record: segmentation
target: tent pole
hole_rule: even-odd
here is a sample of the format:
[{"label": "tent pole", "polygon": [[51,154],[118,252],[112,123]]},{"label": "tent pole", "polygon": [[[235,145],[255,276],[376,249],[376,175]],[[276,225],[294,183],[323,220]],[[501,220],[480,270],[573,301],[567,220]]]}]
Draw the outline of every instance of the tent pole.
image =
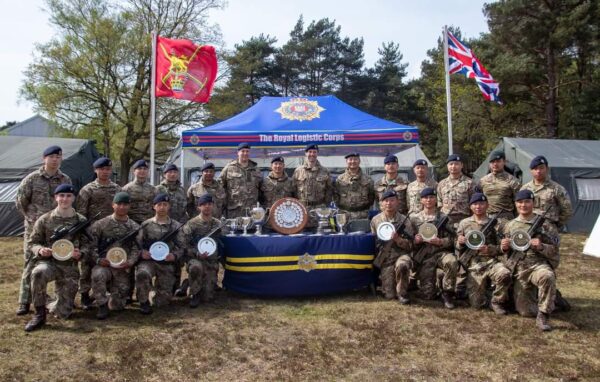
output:
[{"label": "tent pole", "polygon": [[446,95],[447,101],[447,112],[448,134],[448,145],[449,155],[453,155],[453,146],[452,125],[451,104],[450,81],[449,68],[448,45],[448,39],[447,26],[444,26],[443,33],[444,64],[445,68]]},{"label": "tent pole", "polygon": [[185,178],[185,163],[184,159],[185,151],[183,147],[182,141],[180,141],[181,145],[180,164],[180,180],[182,187],[186,188],[185,187],[185,182],[184,184]]},{"label": "tent pole", "polygon": [[152,45],[152,59],[151,82],[151,94],[150,98],[151,100],[150,123],[150,184],[155,186],[155,131],[156,109],[156,88],[155,90],[156,82],[156,49],[157,35],[155,31],[151,31]]}]

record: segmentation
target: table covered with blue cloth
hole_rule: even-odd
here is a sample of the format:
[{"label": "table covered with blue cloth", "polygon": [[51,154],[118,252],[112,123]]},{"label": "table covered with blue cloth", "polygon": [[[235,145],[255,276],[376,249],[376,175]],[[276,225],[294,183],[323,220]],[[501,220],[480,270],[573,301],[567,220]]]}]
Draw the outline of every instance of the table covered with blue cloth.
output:
[{"label": "table covered with blue cloth", "polygon": [[372,263],[375,253],[375,240],[373,234],[357,234],[359,235],[289,236],[276,235],[264,236],[223,236],[225,267],[224,286],[229,290],[252,295],[273,296],[296,296],[326,294],[355,290],[367,287],[372,281]]}]

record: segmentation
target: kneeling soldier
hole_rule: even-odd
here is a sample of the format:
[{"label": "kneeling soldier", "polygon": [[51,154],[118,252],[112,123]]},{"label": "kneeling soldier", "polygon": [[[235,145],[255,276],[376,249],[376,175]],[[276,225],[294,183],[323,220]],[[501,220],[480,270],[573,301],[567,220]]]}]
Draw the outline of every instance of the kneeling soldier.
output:
[{"label": "kneeling soldier", "polygon": [[35,309],[35,316],[26,324],[25,331],[32,331],[44,325],[46,321],[46,308],[47,284],[55,280],[57,299],[49,309],[60,318],[68,318],[72,312],[75,298],[78,289],[79,273],[77,262],[83,256],[78,247],[80,244],[84,252],[87,241],[82,230],[62,236],[74,244],[75,248],[72,253],[72,259],[61,261],[53,258],[52,244],[56,241],[55,237],[59,229],[67,227],[74,227],[85,222],[85,217],[77,213],[72,206],[75,198],[75,191],[73,186],[69,184],[60,184],[54,191],[54,197],[57,207],[41,216],[35,223],[30,238],[28,249],[33,256],[34,265],[31,276],[31,283],[32,299]]},{"label": "kneeling soldier", "polygon": [[202,302],[208,302],[214,298],[214,291],[216,287],[218,270],[219,269],[218,252],[210,256],[208,253],[199,253],[197,246],[198,241],[216,229],[214,236],[218,236],[221,231],[217,229],[220,225],[220,221],[212,216],[213,206],[213,197],[209,194],[205,194],[200,196],[197,200],[199,215],[187,222],[181,230],[179,242],[186,246],[186,251],[189,258],[187,264],[187,270],[189,277],[189,285],[191,298],[190,303],[190,308],[196,308]]},{"label": "kneeling soldier", "polygon": [[[461,220],[458,226],[456,248],[460,256],[460,262],[467,271],[467,289],[470,306],[480,309],[488,305],[486,291],[488,283],[494,286],[493,294],[491,300],[491,307],[494,312],[501,315],[506,314],[505,305],[508,301],[509,291],[511,283],[511,273],[497,257],[502,254],[499,247],[499,241],[496,229],[497,217],[487,218],[488,201],[486,196],[482,193],[475,193],[470,199],[470,208],[473,213],[471,217]],[[468,249],[465,245],[467,241],[466,237],[472,231],[478,231],[484,234],[485,242],[479,249]]]},{"label": "kneeling soldier", "polygon": [[[153,306],[158,307],[168,305],[171,301],[173,286],[176,280],[175,275],[175,267],[178,259],[182,257],[179,243],[176,236],[180,224],[169,217],[170,197],[165,193],[160,193],[153,199],[155,213],[154,217],[143,222],[138,237],[138,245],[142,247],[141,256],[141,262],[137,265],[135,274],[137,298],[140,304],[140,310],[142,314],[151,314],[152,310],[150,302],[150,292],[152,288],[152,281],[155,277],[155,295],[152,302]],[[169,246],[169,253],[162,262],[152,259],[149,249],[152,244],[159,241],[163,242]]]}]

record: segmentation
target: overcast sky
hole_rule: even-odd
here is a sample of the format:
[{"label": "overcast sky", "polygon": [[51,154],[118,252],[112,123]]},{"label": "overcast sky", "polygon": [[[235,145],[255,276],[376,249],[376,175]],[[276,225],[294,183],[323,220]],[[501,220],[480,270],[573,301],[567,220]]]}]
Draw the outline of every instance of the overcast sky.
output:
[{"label": "overcast sky", "polygon": [[[310,0],[296,1],[274,0],[229,0],[226,9],[212,12],[211,21],[220,25],[227,50],[233,48],[235,44],[261,33],[278,38],[278,44],[286,43],[290,32],[300,15],[304,16],[305,23],[327,17],[341,27],[341,34],[350,38],[363,37],[366,66],[371,66],[378,59],[377,51],[383,42],[398,42],[408,67],[409,78],[420,76],[420,64],[426,57],[426,51],[435,46],[444,25],[458,26],[467,38],[477,37],[481,33],[489,31],[481,9],[486,1],[476,0],[455,0],[451,2],[436,0],[372,0],[368,1],[348,0]],[[9,121],[21,121],[33,116],[32,105],[18,99],[18,90],[24,78],[23,72],[32,59],[34,44],[46,42],[53,33],[48,23],[48,15],[41,9],[45,6],[43,0],[22,0],[5,3],[0,16],[0,35],[2,39],[0,54],[0,72],[2,76],[2,86],[0,92],[0,126]]]}]

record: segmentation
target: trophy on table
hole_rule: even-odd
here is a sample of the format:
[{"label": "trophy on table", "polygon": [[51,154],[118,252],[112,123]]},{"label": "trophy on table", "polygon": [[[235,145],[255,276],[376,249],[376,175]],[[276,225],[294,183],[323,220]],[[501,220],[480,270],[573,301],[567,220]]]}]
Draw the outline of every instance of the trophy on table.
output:
[{"label": "trophy on table", "polygon": [[255,235],[258,236],[262,236],[262,225],[263,227],[265,221],[266,213],[265,209],[262,208],[258,202],[257,201],[257,206],[253,208],[250,212],[250,216],[252,220],[253,223],[256,227]]},{"label": "trophy on table", "polygon": [[311,215],[312,215],[318,218],[317,233],[316,231],[315,235],[323,235],[327,232],[331,231],[329,223],[329,219],[335,215],[338,210],[333,208],[325,207],[320,207],[322,208],[317,208],[310,211]]},{"label": "trophy on table", "polygon": [[336,224],[338,228],[338,234],[341,235],[345,234],[344,230],[344,226],[347,224],[348,220],[348,215],[345,213],[339,213],[335,214],[335,218]]},{"label": "trophy on table", "polygon": [[243,216],[245,217],[241,217],[241,225],[243,229],[243,233],[242,236],[250,236],[248,233],[248,229],[249,229],[252,223],[252,218],[248,216]]}]

